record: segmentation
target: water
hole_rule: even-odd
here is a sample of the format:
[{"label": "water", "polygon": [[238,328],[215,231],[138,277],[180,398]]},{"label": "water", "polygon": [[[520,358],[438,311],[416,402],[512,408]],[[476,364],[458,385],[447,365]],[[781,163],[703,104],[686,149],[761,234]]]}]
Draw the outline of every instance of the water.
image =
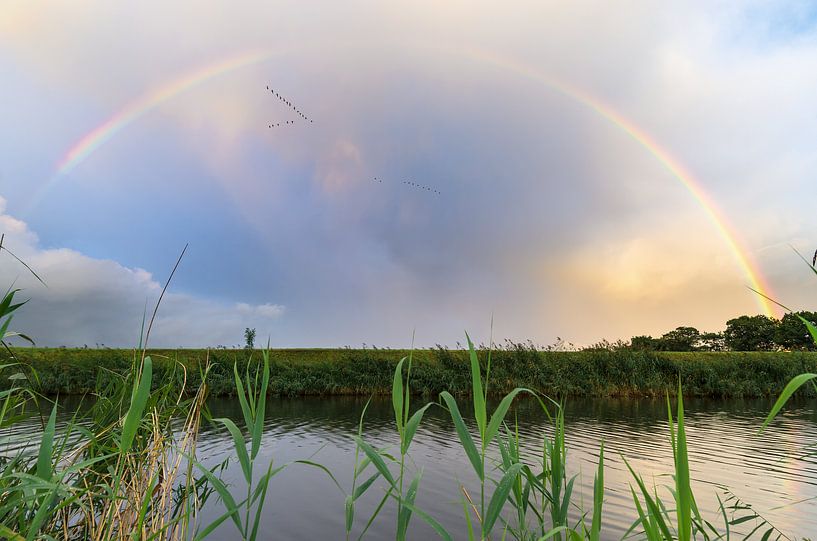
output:
[{"label": "water", "polygon": [[[689,400],[686,405],[690,458],[695,493],[702,508],[715,509],[718,486],[725,486],[787,534],[794,536],[814,535],[817,524],[817,459],[804,456],[805,447],[817,440],[817,403],[799,403],[784,414],[762,437],[756,434],[771,405],[768,401],[735,401]],[[661,400],[571,400],[566,417],[569,473],[578,474],[575,501],[590,508],[599,443],[604,438],[606,448],[604,538],[619,539],[632,523],[635,513],[629,490],[631,477],[623,462],[622,455],[649,484],[668,485],[672,479],[661,476],[673,470],[665,401]],[[261,461],[273,458],[280,463],[311,456],[331,469],[345,487],[350,486],[354,447],[351,435],[355,433],[364,401],[356,398],[333,398],[279,399],[270,401]],[[343,496],[324,473],[297,464],[282,472],[272,483],[263,525],[270,538],[289,539],[342,538],[344,533]],[[446,412],[432,408],[427,414],[410,450],[416,466],[424,471],[417,503],[455,534],[465,531],[459,487],[462,483],[476,496],[475,479]],[[396,445],[391,401],[381,400],[370,404],[364,426],[366,439],[377,446]],[[519,424],[525,450],[533,460],[538,456],[543,434],[551,429],[534,403],[524,402],[518,409]],[[215,460],[230,452],[231,444],[223,430],[209,429],[201,436],[201,455]],[[387,507],[370,530],[372,539],[394,538],[394,507]],[[357,510],[358,532],[384,491],[374,487]],[[213,414],[240,419],[239,405],[230,401],[212,401]],[[415,516],[411,530],[411,539],[433,539],[433,531]],[[238,483],[241,475],[236,465],[227,474]],[[230,526],[220,530],[220,539],[232,539]]]},{"label": "water", "polygon": [[[761,437],[757,432],[772,403],[768,401],[686,400],[690,460],[695,494],[701,509],[717,510],[716,494],[724,495],[721,486],[726,487],[793,539],[817,533],[817,458],[806,456],[808,445],[817,441],[817,402],[800,402],[788,408]],[[672,459],[665,401],[661,400],[572,399],[567,405],[566,423],[569,474],[577,474],[574,501],[589,511],[592,503],[592,488],[600,440],[605,442],[605,497],[603,539],[620,539],[636,515],[629,489],[632,479],[621,457],[626,459],[646,482],[660,487],[671,484]],[[355,431],[365,400],[346,397],[269,400],[264,438],[258,462],[265,466],[271,458],[278,464],[311,457],[329,468],[348,491],[351,483]],[[272,479],[263,518],[261,539],[344,539],[344,496],[324,472],[294,463]],[[465,531],[460,488],[462,484],[476,497],[478,486],[447,413],[437,407],[429,409],[411,447],[412,469],[424,469],[416,504],[441,522],[459,540]],[[376,446],[396,445],[391,400],[374,400],[367,411],[364,427],[365,439]],[[532,462],[539,454],[543,434],[551,429],[535,403],[523,401],[516,410],[525,451]],[[223,427],[210,425],[202,430],[198,454],[206,464],[215,465],[232,453],[232,442]],[[389,503],[370,529],[367,539],[394,539],[394,505]],[[385,491],[377,483],[357,504],[355,532],[359,532]],[[212,415],[231,417],[241,426],[241,411],[236,401],[219,399],[210,401]],[[412,520],[409,539],[417,540],[437,538],[433,531],[416,516]],[[244,494],[243,480],[238,463],[231,463],[225,472],[236,494]],[[225,541],[237,538],[233,524],[227,520],[212,538]],[[216,504],[205,509],[204,523],[215,518],[220,510]]]}]

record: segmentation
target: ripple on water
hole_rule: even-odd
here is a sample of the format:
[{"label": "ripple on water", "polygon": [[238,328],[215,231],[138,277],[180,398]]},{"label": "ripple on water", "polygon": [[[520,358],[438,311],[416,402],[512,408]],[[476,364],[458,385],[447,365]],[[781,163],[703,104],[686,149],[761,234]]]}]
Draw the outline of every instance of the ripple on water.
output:
[{"label": "ripple on water", "polygon": [[[685,403],[691,473],[699,507],[714,511],[724,486],[791,536],[808,536],[817,530],[817,457],[809,456],[806,447],[817,440],[817,402],[799,403],[789,409],[761,435],[757,433],[772,403],[765,401],[689,400]],[[589,508],[600,442],[605,444],[605,504],[603,533],[606,539],[618,539],[632,524],[634,512],[629,486],[632,480],[623,458],[650,484],[667,487],[672,482],[673,458],[669,442],[666,405],[664,400],[572,400],[568,403],[566,421],[569,475],[577,475],[574,501]],[[311,457],[330,468],[342,484],[350,487],[354,447],[353,439],[365,400],[346,397],[269,400],[260,460],[274,459],[278,463]],[[449,418],[441,408],[429,408],[412,445],[410,467],[424,470],[417,503],[453,531],[463,531],[460,484],[473,495],[479,490]],[[344,530],[343,496],[323,472],[305,467],[289,467],[272,481],[263,529],[293,539],[339,538]],[[545,418],[533,401],[521,401],[515,411],[524,452],[532,464],[540,455],[543,435],[553,433]],[[365,438],[378,447],[396,447],[392,405],[388,399],[376,399],[371,402],[364,420]],[[199,456],[208,464],[217,464],[233,452],[232,441],[220,425],[203,426],[198,445]],[[38,421],[33,420],[4,431],[0,438],[12,439],[18,448],[36,451]],[[392,507],[387,506],[371,531],[371,539],[392,537],[395,517]],[[212,400],[209,407],[215,417],[231,417],[241,424],[241,410],[235,401]],[[362,522],[384,494],[375,486],[359,502],[358,516]],[[411,529],[411,539],[427,539],[434,534],[417,519]],[[229,481],[240,487],[242,477],[236,464],[231,464],[224,473]],[[218,530],[215,539],[232,539],[233,533],[228,523]],[[64,430],[67,414],[61,413],[57,430]]]}]

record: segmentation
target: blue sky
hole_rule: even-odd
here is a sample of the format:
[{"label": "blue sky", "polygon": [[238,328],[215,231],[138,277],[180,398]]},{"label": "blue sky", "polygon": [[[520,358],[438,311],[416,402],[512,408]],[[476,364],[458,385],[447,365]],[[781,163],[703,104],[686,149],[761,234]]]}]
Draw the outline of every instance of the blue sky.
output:
[{"label": "blue sky", "polygon": [[[415,328],[419,345],[457,342],[465,329],[484,338],[493,313],[497,336],[551,343],[558,337],[580,344],[668,330],[683,323],[718,331],[729,317],[759,311],[745,275],[697,202],[644,147],[584,104],[484,58],[486,54],[507,59],[594,96],[631,120],[692,172],[735,229],[777,298],[799,308],[813,307],[817,297],[807,271],[787,245],[813,252],[817,114],[817,33],[813,5],[803,2],[587,3],[355,2],[308,6],[298,2],[141,3],[138,7],[92,2],[75,5],[11,1],[0,21],[0,194],[5,202],[0,221],[9,243],[44,275],[49,288],[40,287],[10,260],[0,261],[0,279],[22,286],[31,301],[15,323],[43,345],[133,345],[145,302],[152,303],[182,246],[190,245],[158,324],[154,345],[197,346],[240,343],[247,325],[280,346],[407,345]],[[221,75],[163,102],[113,137],[34,200],[64,154],[89,132],[136,99],[189,73],[246,51],[278,51],[269,60]],[[273,130],[266,126],[289,117],[264,86],[278,88],[317,122]],[[440,195],[407,187],[403,179],[435,187]]]}]

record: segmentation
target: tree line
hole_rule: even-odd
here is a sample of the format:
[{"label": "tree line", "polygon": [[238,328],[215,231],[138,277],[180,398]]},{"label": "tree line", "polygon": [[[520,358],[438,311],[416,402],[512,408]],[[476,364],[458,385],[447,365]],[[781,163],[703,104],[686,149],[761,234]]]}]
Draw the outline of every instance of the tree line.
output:
[{"label": "tree line", "polygon": [[795,313],[787,313],[780,319],[762,315],[749,316],[745,315],[727,321],[725,330],[721,332],[701,332],[693,327],[681,326],[656,338],[645,335],[631,337],[629,345],[631,349],[646,351],[799,351],[815,351],[817,347],[806,326],[798,317],[799,316],[817,325],[817,312],[802,311]]}]

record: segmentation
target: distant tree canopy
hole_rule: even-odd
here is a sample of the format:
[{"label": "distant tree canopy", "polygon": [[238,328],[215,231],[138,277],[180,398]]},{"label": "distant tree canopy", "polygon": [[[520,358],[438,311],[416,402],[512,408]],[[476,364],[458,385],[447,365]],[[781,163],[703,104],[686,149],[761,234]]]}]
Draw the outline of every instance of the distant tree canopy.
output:
[{"label": "distant tree canopy", "polygon": [[777,320],[764,315],[744,316],[727,321],[724,336],[725,342],[728,348],[733,351],[752,351],[776,349],[775,339]]},{"label": "distant tree canopy", "polygon": [[795,313],[786,313],[781,320],[762,315],[749,316],[745,315],[726,321],[726,329],[722,332],[701,332],[694,327],[682,326],[666,333],[658,338],[645,335],[633,336],[629,343],[629,347],[634,350],[651,351],[727,351],[816,350],[814,342],[806,326],[800,318],[817,325],[817,312],[802,311]]},{"label": "distant tree canopy", "polygon": [[817,312],[805,312],[789,313],[784,315],[777,325],[775,337],[775,343],[785,349],[792,350],[815,350],[815,344],[806,326],[798,316],[802,317],[813,324],[817,324]]},{"label": "distant tree canopy", "polygon": [[723,348],[715,345],[722,340],[722,336],[718,333],[702,333],[694,327],[682,326],[666,333],[659,338],[654,338],[650,336],[638,336],[631,338],[630,347],[637,350],[656,351],[685,351],[718,350]]},{"label": "distant tree canopy", "polygon": [[675,329],[666,333],[660,338],[660,342],[663,349],[670,351],[695,351],[701,336],[700,332],[695,327],[687,327],[683,326]]}]

